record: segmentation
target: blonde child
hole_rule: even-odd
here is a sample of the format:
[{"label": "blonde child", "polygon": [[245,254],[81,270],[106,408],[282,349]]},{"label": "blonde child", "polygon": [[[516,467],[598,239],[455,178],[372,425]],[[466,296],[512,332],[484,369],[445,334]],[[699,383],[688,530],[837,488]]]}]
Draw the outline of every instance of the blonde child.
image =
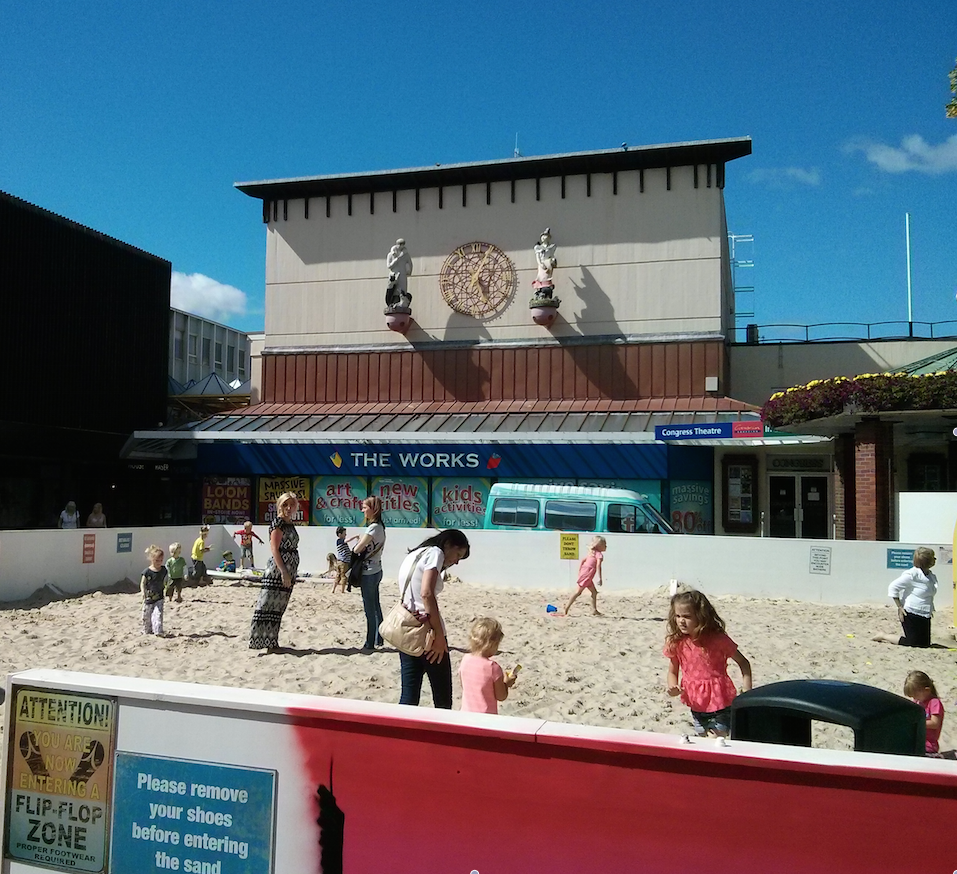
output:
[{"label": "blonde child", "polygon": [[241,550],[240,562],[243,569],[254,567],[253,544],[253,537],[261,543],[265,542],[253,531],[253,523],[247,520],[244,524],[243,528],[234,532],[233,537],[239,537]]},{"label": "blonde child", "polygon": [[193,545],[191,553],[192,564],[191,577],[198,584],[203,584],[207,577],[207,570],[205,562],[205,554],[210,551],[210,547],[206,546],[205,539],[209,531],[208,525],[201,525],[200,535],[196,540]]},{"label": "blonde child", "polygon": [[166,588],[166,595],[172,601],[175,595],[176,602],[182,602],[182,590],[186,569],[186,559],[181,555],[182,545],[178,542],[173,542],[169,548],[170,557],[166,562],[168,577]]},{"label": "blonde child", "polygon": [[751,663],[739,651],[736,644],[725,632],[725,625],[703,592],[693,591],[679,592],[671,598],[665,644],[663,655],[671,661],[667,675],[667,694],[679,697],[691,710],[694,732],[699,736],[725,737],[730,733],[730,704],[738,692],[728,674],[728,659],[733,660],[741,670],[743,691],[752,689]]},{"label": "blonde child", "polygon": [[144,634],[163,635],[163,622],[164,588],[168,572],[163,563],[164,555],[163,550],[155,545],[151,545],[145,551],[150,561],[150,565],[143,571],[140,586],[143,603],[142,618]]},{"label": "blonde child", "polygon": [[598,616],[602,615],[597,609],[597,590],[595,586],[595,581],[597,577],[597,585],[602,586],[602,568],[603,554],[607,546],[605,538],[598,536],[594,536],[589,545],[589,552],[580,563],[576,590],[565,606],[563,613],[567,615],[572,605],[586,588],[590,591],[592,603],[593,615]]},{"label": "blonde child", "polygon": [[498,702],[506,700],[509,690],[516,680],[519,665],[513,670],[505,672],[491,657],[497,654],[504,635],[501,624],[496,620],[488,617],[475,620],[470,629],[470,653],[463,657],[459,670],[463,690],[461,711],[498,714]]},{"label": "blonde child", "polygon": [[939,738],[941,733],[944,716],[944,708],[934,684],[928,675],[924,671],[910,671],[905,680],[904,689],[905,695],[924,708],[926,721],[926,740],[925,753],[927,757],[942,758],[939,749]]}]

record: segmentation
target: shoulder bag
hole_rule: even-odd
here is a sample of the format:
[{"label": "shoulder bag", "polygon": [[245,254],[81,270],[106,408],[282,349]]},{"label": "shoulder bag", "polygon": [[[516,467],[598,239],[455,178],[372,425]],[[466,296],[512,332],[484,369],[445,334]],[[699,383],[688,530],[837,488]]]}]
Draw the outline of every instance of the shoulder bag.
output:
[{"label": "shoulder bag", "polygon": [[411,656],[419,656],[423,654],[428,644],[428,638],[431,628],[429,624],[422,621],[404,605],[404,600],[417,566],[429,547],[425,547],[419,552],[404,583],[399,601],[384,618],[379,627],[379,632],[384,640],[401,652]]},{"label": "shoulder bag", "polygon": [[370,551],[365,551],[362,553],[352,553],[352,562],[349,569],[348,578],[350,588],[354,586],[360,588],[361,578],[365,567],[368,561],[377,554],[382,548],[383,544],[379,544]]}]

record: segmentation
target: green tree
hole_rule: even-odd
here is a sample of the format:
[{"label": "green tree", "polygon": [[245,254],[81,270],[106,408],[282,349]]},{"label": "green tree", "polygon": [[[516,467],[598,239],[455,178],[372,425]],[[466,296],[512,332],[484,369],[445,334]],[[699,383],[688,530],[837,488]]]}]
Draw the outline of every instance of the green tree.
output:
[{"label": "green tree", "polygon": [[[949,118],[957,118],[957,97],[954,97],[946,106],[946,116]],[[949,74],[950,86],[952,93],[957,94],[957,64],[955,67]]]}]

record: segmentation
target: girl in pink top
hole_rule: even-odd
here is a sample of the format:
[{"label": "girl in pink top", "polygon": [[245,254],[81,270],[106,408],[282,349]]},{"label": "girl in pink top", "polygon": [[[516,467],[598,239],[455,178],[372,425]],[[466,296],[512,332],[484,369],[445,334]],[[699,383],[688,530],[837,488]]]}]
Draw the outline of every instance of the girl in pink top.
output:
[{"label": "girl in pink top", "polygon": [[506,672],[490,657],[499,653],[499,645],[504,636],[500,622],[488,617],[475,620],[470,630],[470,653],[463,657],[459,670],[463,689],[461,711],[498,714],[498,702],[506,699],[510,688],[516,682],[518,666],[513,670]]},{"label": "girl in pink top", "polygon": [[691,708],[694,729],[697,736],[725,737],[730,733],[730,704],[738,692],[728,674],[728,659],[733,660],[741,670],[743,691],[752,689],[751,663],[739,652],[736,644],[725,632],[725,624],[703,593],[694,590],[677,593],[671,598],[664,654],[670,661],[667,677],[667,692]]},{"label": "girl in pink top", "polygon": [[580,563],[576,590],[566,605],[563,612],[566,616],[572,605],[585,589],[589,589],[592,601],[593,615],[598,616],[602,615],[597,609],[597,590],[594,582],[597,577],[597,586],[602,586],[602,568],[603,554],[607,546],[605,538],[596,536],[591,539],[588,553]]},{"label": "girl in pink top", "polygon": [[926,673],[917,670],[909,672],[905,680],[904,694],[924,708],[926,721],[926,737],[925,754],[930,757],[941,758],[939,750],[939,738],[941,733],[944,714],[944,709],[934,683]]}]

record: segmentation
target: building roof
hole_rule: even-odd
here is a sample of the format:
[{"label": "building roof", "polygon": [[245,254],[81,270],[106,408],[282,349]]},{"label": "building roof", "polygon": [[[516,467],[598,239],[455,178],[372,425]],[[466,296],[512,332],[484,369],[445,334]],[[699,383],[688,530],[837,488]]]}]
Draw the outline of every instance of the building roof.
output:
[{"label": "building roof", "polygon": [[957,370],[957,347],[922,359],[900,368],[896,371],[912,375],[917,375]]},{"label": "building roof", "polygon": [[736,138],[640,146],[624,146],[614,149],[528,157],[516,157],[498,160],[357,173],[314,176],[235,183],[236,188],[249,196],[266,201],[438,187],[599,173],[682,166],[717,164],[718,169],[717,187],[723,187],[723,167],[726,162],[752,154],[751,137]]}]

